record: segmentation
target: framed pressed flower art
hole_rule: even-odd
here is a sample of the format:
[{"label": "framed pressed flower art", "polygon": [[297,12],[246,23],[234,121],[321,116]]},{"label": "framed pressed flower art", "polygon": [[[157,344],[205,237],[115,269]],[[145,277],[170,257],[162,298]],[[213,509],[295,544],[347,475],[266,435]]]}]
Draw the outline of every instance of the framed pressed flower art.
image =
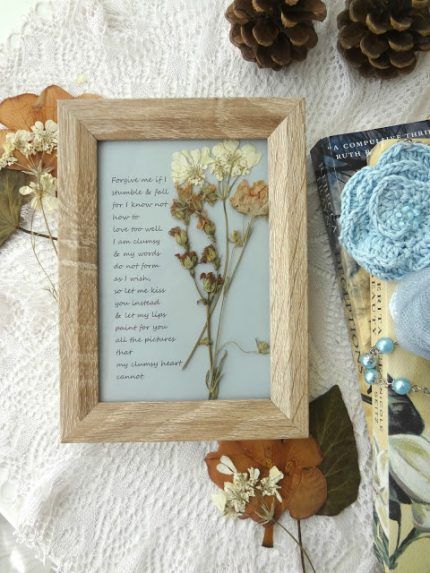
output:
[{"label": "framed pressed flower art", "polygon": [[144,441],[305,437],[307,433],[307,249],[304,117],[303,100],[281,98],[258,99],[72,100],[59,103],[60,280],[61,437],[63,441]]}]

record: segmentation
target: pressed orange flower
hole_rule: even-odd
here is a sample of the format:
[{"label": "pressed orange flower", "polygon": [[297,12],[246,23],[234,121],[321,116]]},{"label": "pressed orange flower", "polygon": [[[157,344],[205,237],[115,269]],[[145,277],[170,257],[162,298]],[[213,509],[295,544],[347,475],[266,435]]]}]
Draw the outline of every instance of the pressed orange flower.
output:
[{"label": "pressed orange flower", "polygon": [[259,216],[267,216],[269,211],[268,192],[268,185],[262,180],[257,180],[251,187],[248,182],[249,181],[243,180],[238,186],[235,193],[230,199],[232,207],[240,213],[254,217]]}]

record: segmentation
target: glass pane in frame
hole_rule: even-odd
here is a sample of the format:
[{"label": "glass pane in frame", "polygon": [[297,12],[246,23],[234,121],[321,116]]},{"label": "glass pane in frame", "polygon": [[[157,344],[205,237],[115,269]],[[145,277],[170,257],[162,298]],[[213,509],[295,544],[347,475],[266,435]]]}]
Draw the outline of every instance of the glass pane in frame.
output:
[{"label": "glass pane in frame", "polygon": [[100,401],[143,401],[268,398],[270,393],[269,314],[269,259],[267,142],[263,140],[228,142],[209,140],[107,141],[98,143],[99,353]]}]

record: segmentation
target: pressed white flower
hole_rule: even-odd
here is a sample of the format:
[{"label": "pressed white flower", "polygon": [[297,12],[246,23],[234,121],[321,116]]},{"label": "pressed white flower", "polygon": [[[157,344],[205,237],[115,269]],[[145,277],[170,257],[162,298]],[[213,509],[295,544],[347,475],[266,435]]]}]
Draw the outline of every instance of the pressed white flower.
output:
[{"label": "pressed white flower", "polygon": [[260,474],[260,470],[257,468],[250,468],[248,469],[249,477],[249,482],[255,485],[257,484]]},{"label": "pressed white flower", "polygon": [[171,166],[173,181],[178,184],[182,184],[189,183],[195,185],[200,185],[204,184],[206,171],[210,161],[210,152],[208,147],[204,147],[201,149],[195,149],[190,151],[186,150],[174,153]]},{"label": "pressed white flower", "polygon": [[38,120],[32,128],[32,145],[34,152],[42,152],[50,154],[57,148],[58,134],[58,124],[52,120],[49,120],[44,124]]},{"label": "pressed white flower", "polygon": [[[244,472],[239,472],[234,474],[232,484],[236,490],[237,491],[244,495],[244,496],[248,502],[249,498],[255,496],[255,487],[258,482],[258,477],[250,477],[248,473]],[[256,470],[258,473],[259,475],[259,470]]]},{"label": "pressed white flower", "polygon": [[232,475],[238,472],[232,460],[227,456],[222,455],[220,459],[220,463],[217,466],[217,471],[222,474],[227,475]]},{"label": "pressed white flower", "polygon": [[13,149],[18,151],[26,157],[35,152],[32,145],[33,134],[31,132],[24,130],[19,130],[12,134],[7,134],[6,138],[6,142],[10,144]]},{"label": "pressed white flower", "polygon": [[23,195],[32,195],[31,202],[31,206],[35,209],[42,209],[46,211],[52,211],[56,209],[58,205],[58,198],[56,197],[57,183],[57,179],[47,172],[45,172],[40,175],[38,182],[31,182],[30,185],[21,187],[18,191]]},{"label": "pressed white flower", "polygon": [[242,175],[248,174],[252,168],[261,160],[261,153],[257,152],[255,147],[248,144],[240,148],[240,142],[236,140],[226,140],[212,147],[212,156],[209,167],[210,171],[214,174],[217,180],[221,181],[229,175],[235,177]]},{"label": "pressed white flower", "polygon": [[248,144],[241,147],[241,175],[248,174],[252,168],[260,162],[261,158],[261,153],[257,152],[256,148],[252,145]]},{"label": "pressed white flower", "polygon": [[226,495],[227,505],[231,506],[237,514],[242,514],[246,511],[246,507],[249,500],[249,495],[237,488],[235,484],[227,481],[224,485],[224,491]]},{"label": "pressed white flower", "polygon": [[237,512],[234,507],[232,501],[227,498],[227,494],[222,490],[212,495],[212,500],[215,506],[224,516],[229,517],[235,518],[240,516],[240,513]]},{"label": "pressed white flower", "polygon": [[222,513],[224,514],[225,509],[227,502],[227,497],[224,491],[223,490],[219,490],[214,494],[212,495],[212,499],[213,503],[218,510]]},{"label": "pressed white flower", "polygon": [[275,496],[281,503],[282,499],[278,490],[282,487],[277,483],[283,479],[284,475],[275,465],[270,469],[269,476],[261,479],[260,484],[256,487],[261,490],[261,496]]},{"label": "pressed white flower", "polygon": [[[283,501],[278,492],[279,487],[278,483],[284,476],[275,466],[271,468],[268,477],[260,479],[260,470],[257,468],[249,468],[247,472],[239,472],[232,461],[228,456],[221,456],[217,469],[221,473],[234,476],[232,482],[225,482],[223,491],[218,492],[212,496],[213,502],[223,515],[233,517],[239,517],[244,515],[251,498],[255,497],[258,494],[264,496],[275,496],[279,501]],[[272,505],[274,508],[274,500]]]},{"label": "pressed white flower", "polygon": [[4,146],[4,152],[0,157],[0,170],[4,168],[8,167],[12,165],[18,161],[16,157],[13,156],[12,151]]}]

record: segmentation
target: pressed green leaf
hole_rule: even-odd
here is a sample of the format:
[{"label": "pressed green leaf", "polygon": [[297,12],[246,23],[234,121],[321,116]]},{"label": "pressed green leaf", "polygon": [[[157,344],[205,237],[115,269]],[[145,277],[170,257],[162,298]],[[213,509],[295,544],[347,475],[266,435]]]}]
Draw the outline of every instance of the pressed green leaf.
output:
[{"label": "pressed green leaf", "polygon": [[4,169],[0,171],[0,247],[13,234],[19,225],[20,216],[20,212],[22,204],[22,196],[19,192],[19,188],[26,184],[26,175],[18,171]]},{"label": "pressed green leaf", "polygon": [[328,494],[326,502],[323,507],[319,510],[318,515],[336,515],[351,504],[357,499],[360,477],[358,462],[358,456],[353,428],[339,388],[336,384],[327,392],[315,400],[310,405],[310,433],[317,441],[322,452],[323,460],[319,467],[326,477]]}]

